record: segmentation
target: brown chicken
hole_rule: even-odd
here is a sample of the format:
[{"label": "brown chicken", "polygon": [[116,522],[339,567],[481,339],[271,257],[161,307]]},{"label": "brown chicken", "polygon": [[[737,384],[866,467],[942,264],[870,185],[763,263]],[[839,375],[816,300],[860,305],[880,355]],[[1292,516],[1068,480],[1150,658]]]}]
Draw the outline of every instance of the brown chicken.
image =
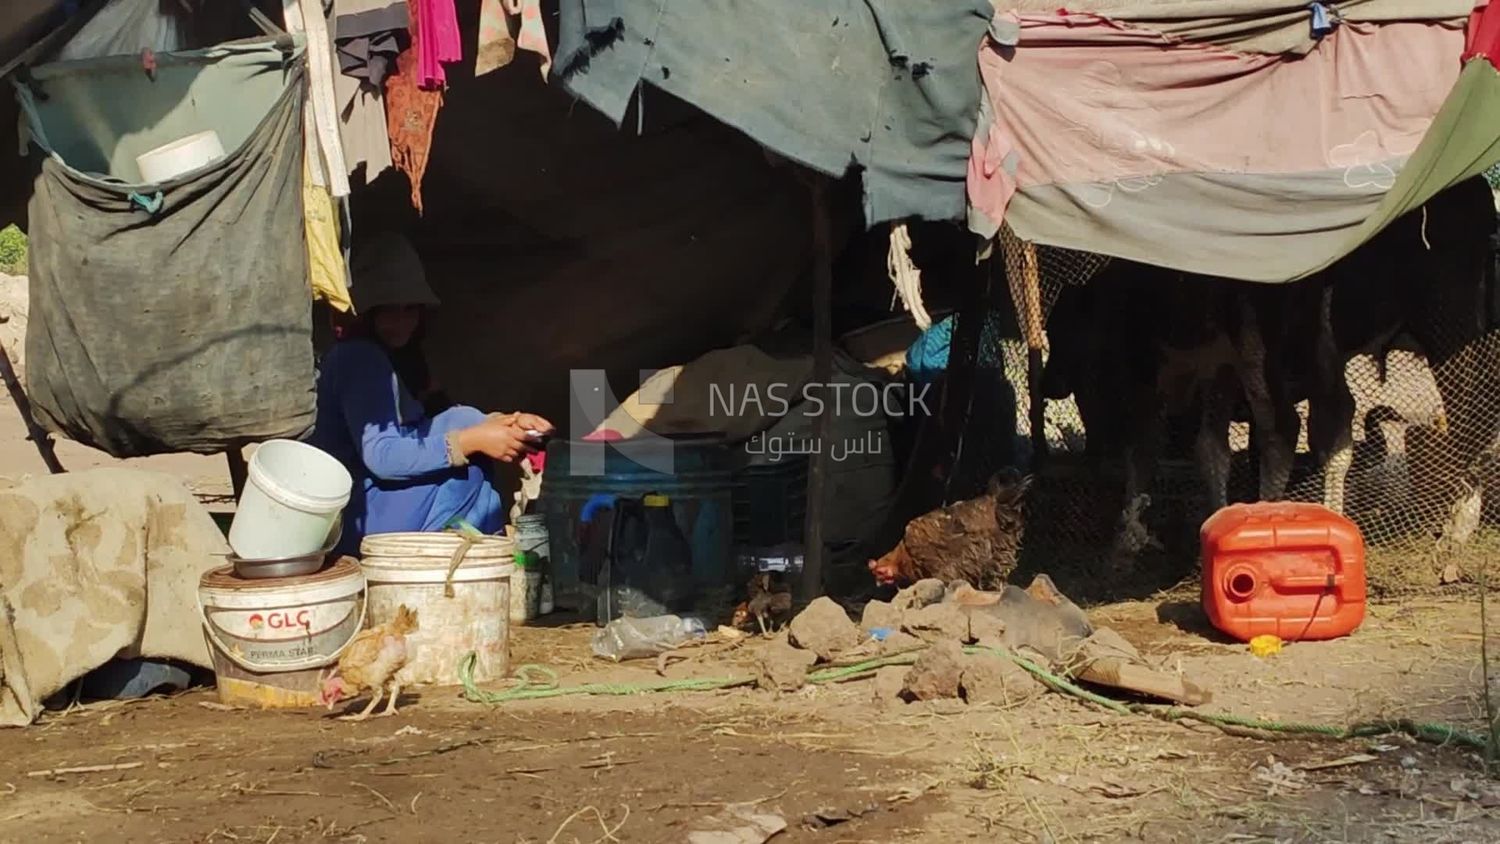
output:
[{"label": "brown chicken", "polygon": [[926,578],[938,578],[944,582],[963,581],[982,589],[991,589],[1003,584],[1014,568],[1024,529],[1023,498],[1031,480],[1011,471],[991,477],[986,494],[931,511],[910,521],[899,544],[879,559],[869,561],[869,568],[878,583],[902,585]]},{"label": "brown chicken", "polygon": [[419,629],[416,613],[403,605],[398,606],[395,618],[385,624],[360,632],[343,652],[335,670],[323,680],[320,701],[330,709],[340,702],[371,691],[371,698],[367,706],[357,714],[342,716],[342,720],[361,721],[369,717],[383,695],[388,695],[387,705],[379,714],[383,716],[396,714],[400,685],[394,681],[395,674],[406,664],[409,654],[406,635]]},{"label": "brown chicken", "polygon": [[731,622],[732,626],[743,629],[753,617],[756,621],[763,636],[778,622],[785,621],[790,614],[792,606],[792,595],[788,584],[774,582],[769,573],[759,573],[752,578],[748,588],[748,600],[736,607]]}]

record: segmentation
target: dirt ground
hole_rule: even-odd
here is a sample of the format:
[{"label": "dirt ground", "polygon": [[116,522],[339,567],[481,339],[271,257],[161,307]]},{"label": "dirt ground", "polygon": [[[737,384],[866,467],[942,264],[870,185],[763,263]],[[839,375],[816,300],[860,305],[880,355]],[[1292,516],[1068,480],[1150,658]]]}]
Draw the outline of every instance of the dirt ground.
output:
[{"label": "dirt ground", "polygon": [[[1227,733],[1205,725],[1117,715],[1056,692],[1018,706],[881,702],[869,678],[778,694],[750,689],[623,696],[573,696],[489,705],[467,702],[456,687],[406,693],[401,715],[362,723],[336,722],[328,712],[224,712],[211,689],[140,701],[85,704],[19,730],[0,730],[0,841],[300,842],[683,842],[711,818],[736,809],[779,817],[787,826],[776,842],[1116,841],[1500,841],[1500,784],[1484,778],[1479,753],[1391,736],[1343,741]],[[1207,633],[1191,587],[1089,610],[1096,624],[1115,627],[1166,670],[1181,672],[1215,694],[1205,711],[1332,725],[1396,716],[1482,730],[1479,612],[1472,586],[1374,605],[1363,629],[1346,640],[1295,645],[1264,660]],[[562,684],[658,682],[654,663],[609,666],[588,657],[589,626],[514,629],[512,662],[556,669]],[[230,506],[224,458],[172,454],[128,463],[178,476],[214,510]],[[671,678],[747,675],[765,640],[694,648],[664,672]],[[45,472],[13,406],[0,400],[0,480]],[[24,287],[0,276],[0,340],[14,355],[24,323]],[[71,470],[116,463],[97,451],[63,441],[58,454]]]},{"label": "dirt ground", "polygon": [[[0,732],[0,839],[20,841],[149,840],[168,842],[409,841],[581,842],[678,841],[731,803],[781,817],[789,826],[775,841],[884,842],[1131,840],[1184,841],[1500,841],[1500,788],[1483,778],[1476,753],[1389,737],[1347,741],[1277,740],[1225,734],[1210,727],[1111,714],[1055,692],[1012,708],[945,702],[881,705],[868,678],[781,695],[749,689],[608,697],[565,697],[488,706],[464,701],[458,689],[428,689],[404,697],[401,715],[362,723],[335,722],[327,713],[219,711],[211,690],[140,702],[89,704],[26,729]],[[1401,716],[1480,729],[1477,610],[1463,598],[1375,606],[1363,630],[1345,641],[1296,645],[1267,660],[1197,634],[1183,600],[1162,600],[1095,607],[1091,615],[1137,642],[1153,658],[1213,689],[1216,701],[1204,709],[1274,719],[1340,724],[1378,716]],[[655,664],[604,665],[587,658],[588,627],[515,629],[513,662],[544,664],[560,672],[562,683],[658,681]],[[704,646],[665,670],[670,677],[739,675],[751,671],[759,641]]]}]

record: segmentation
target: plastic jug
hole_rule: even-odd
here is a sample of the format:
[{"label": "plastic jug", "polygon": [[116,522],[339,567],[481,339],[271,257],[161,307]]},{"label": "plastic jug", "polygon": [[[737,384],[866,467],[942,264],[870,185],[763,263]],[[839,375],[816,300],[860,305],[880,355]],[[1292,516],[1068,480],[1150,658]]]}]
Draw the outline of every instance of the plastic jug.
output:
[{"label": "plastic jug", "polygon": [[649,493],[639,499],[617,498],[605,557],[599,573],[596,623],[601,625],[620,617],[646,618],[684,612],[691,607],[693,598],[691,545],[680,530],[667,497]]},{"label": "plastic jug", "polygon": [[1203,606],[1213,626],[1242,642],[1266,633],[1288,641],[1330,639],[1349,634],[1361,624],[1365,615],[1366,589],[1364,541],[1354,522],[1318,504],[1290,502],[1264,502],[1230,505],[1211,516],[1201,528]]},{"label": "plastic jug", "polygon": [[701,619],[669,615],[650,618],[621,618],[612,621],[596,632],[592,639],[592,651],[596,657],[616,662],[655,656],[684,642],[706,636],[706,626]]}]

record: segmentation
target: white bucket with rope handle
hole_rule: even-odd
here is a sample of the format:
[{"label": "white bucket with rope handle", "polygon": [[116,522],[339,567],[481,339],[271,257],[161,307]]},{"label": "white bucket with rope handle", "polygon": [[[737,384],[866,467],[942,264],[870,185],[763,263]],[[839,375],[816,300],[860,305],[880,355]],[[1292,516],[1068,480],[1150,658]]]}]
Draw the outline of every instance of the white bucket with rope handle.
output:
[{"label": "white bucket with rope handle", "polygon": [[361,544],[361,565],[368,585],[369,619],[371,627],[391,621],[402,604],[416,612],[418,629],[406,636],[411,656],[395,678],[402,684],[458,685],[459,663],[469,651],[477,655],[473,676],[478,683],[503,678],[508,674],[510,593],[514,567],[514,541],[504,536],[464,536],[455,532],[371,534]]}]

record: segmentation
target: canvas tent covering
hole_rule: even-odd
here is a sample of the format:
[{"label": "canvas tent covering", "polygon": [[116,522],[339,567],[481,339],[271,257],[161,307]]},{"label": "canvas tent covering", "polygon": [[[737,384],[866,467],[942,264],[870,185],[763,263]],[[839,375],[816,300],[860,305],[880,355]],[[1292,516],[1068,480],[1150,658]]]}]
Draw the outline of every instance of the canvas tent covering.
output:
[{"label": "canvas tent covering", "polygon": [[938,220],[963,219],[962,180],[980,92],[972,51],[989,22],[989,0],[937,0],[918,4],[893,0],[836,0],[811,4],[792,0],[696,0],[690,4],[657,0],[562,0],[556,75],[564,87],[619,124],[637,95],[651,108],[643,83],[687,100],[775,153],[828,175],[841,176],[853,168],[862,171],[868,225],[911,217]]},{"label": "canvas tent covering", "polygon": [[[986,97],[968,174],[972,225],[986,234],[1007,223],[1021,239],[1051,246],[1099,252],[1201,274],[1264,281],[1288,281],[1322,269],[1432,194],[1495,163],[1495,124],[1459,114],[1482,104],[1493,66],[1459,72],[1471,0],[1377,0],[1323,5],[1339,14],[1319,36],[1306,4],[1247,0],[1190,3],[1102,0],[1064,10],[1038,0],[1025,0],[998,16],[979,53]],[[1404,176],[1408,162],[1421,162],[1420,173]]]},{"label": "canvas tent covering", "polygon": [[[632,103],[648,110],[653,89],[673,93],[743,132],[770,151],[831,175],[860,172],[867,225],[913,218],[951,221],[966,213],[972,230],[988,238],[1007,222],[1021,240],[1151,262],[1190,272],[1263,281],[1290,281],[1326,266],[1454,180],[1440,178],[1399,201],[1386,198],[1457,85],[1465,29],[1476,0],[1096,0],[1064,7],[1053,0],[897,4],[868,0],[812,5],[773,0],[717,0],[685,6],[612,0],[566,0],[561,5],[559,57],[553,74],[563,87],[620,124]],[[967,202],[952,192],[960,159],[966,159]],[[1466,161],[1446,175],[1456,179],[1495,161]],[[982,96],[974,78],[968,46],[978,44]]]}]

